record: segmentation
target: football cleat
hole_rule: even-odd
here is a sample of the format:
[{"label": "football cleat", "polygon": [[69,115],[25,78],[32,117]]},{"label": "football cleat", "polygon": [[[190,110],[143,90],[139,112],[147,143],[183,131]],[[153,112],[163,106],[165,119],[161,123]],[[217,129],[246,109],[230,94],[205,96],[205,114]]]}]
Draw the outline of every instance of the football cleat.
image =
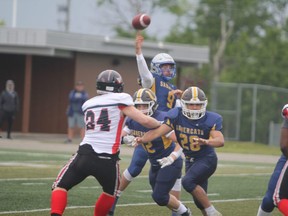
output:
[{"label": "football cleat", "polygon": [[216,211],[211,214],[207,215],[210,216],[222,216],[222,214],[216,210]]},{"label": "football cleat", "polygon": [[109,216],[113,216],[114,214],[114,212],[112,211],[108,211],[110,212],[106,215]]},{"label": "football cleat", "polygon": [[182,216],[192,216],[192,214],[190,208],[186,207],[187,209],[188,210],[180,215]]}]

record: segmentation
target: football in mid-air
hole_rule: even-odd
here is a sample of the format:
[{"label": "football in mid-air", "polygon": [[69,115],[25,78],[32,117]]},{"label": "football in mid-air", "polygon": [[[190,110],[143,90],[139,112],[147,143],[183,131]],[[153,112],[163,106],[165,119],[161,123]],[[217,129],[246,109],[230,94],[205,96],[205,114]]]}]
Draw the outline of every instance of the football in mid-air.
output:
[{"label": "football in mid-air", "polygon": [[142,30],[146,28],[150,25],[151,20],[150,16],[144,13],[142,13],[137,15],[133,18],[132,23],[132,25],[134,29],[138,30]]}]

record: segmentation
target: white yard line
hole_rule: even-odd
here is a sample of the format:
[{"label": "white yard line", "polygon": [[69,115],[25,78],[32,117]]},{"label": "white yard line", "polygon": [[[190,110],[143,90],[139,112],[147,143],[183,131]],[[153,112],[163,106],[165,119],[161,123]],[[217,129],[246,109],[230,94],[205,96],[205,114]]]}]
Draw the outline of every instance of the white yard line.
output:
[{"label": "white yard line", "polygon": [[[38,181],[45,180],[53,180],[56,178],[54,177],[49,177],[45,178],[12,178],[0,179],[0,182],[9,181],[35,181],[40,180]],[[270,173],[237,173],[233,174],[215,174],[212,176],[269,176],[272,174]],[[140,175],[142,176],[137,176],[136,179],[139,178],[148,178],[148,176],[146,175]],[[90,178],[94,178],[92,177],[87,177]]]},{"label": "white yard line", "polygon": [[[235,202],[248,201],[257,201],[263,199],[261,198],[255,197],[257,198],[250,198],[236,199],[218,200],[211,200],[212,202],[219,203]],[[37,209],[21,211],[10,211],[0,212],[0,215],[7,214],[24,213],[41,212],[46,211],[50,211],[50,209],[46,208],[48,209]],[[145,206],[156,205],[156,203],[132,203],[130,204],[121,204],[117,205],[117,207],[121,207],[136,206]],[[88,208],[94,208],[94,206],[68,206],[70,207],[66,207],[66,209],[71,209]],[[181,201],[184,203],[194,203],[191,201]]]}]

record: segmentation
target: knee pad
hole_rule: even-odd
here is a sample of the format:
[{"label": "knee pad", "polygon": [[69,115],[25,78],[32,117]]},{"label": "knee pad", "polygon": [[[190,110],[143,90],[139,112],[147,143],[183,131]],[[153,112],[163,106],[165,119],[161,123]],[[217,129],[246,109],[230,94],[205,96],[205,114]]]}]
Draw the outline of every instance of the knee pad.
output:
[{"label": "knee pad", "polygon": [[164,194],[154,193],[153,191],[152,196],[153,200],[160,206],[167,206],[167,205],[169,201],[169,194],[163,195]]},{"label": "knee pad", "polygon": [[185,190],[189,193],[190,193],[194,190],[197,185],[197,184],[192,181],[188,177],[184,176],[182,179],[182,185]]},{"label": "knee pad", "polygon": [[144,163],[144,165],[141,163],[137,163],[137,162],[132,165],[132,163],[128,168],[128,170],[130,174],[133,178],[137,177],[141,172],[143,168],[145,165]]},{"label": "knee pad", "polygon": [[128,170],[129,169],[125,169],[124,173],[123,171],[123,176],[129,181],[131,181],[135,178],[133,177],[132,177]]},{"label": "knee pad", "polygon": [[181,182],[181,178],[177,179],[172,189],[170,190],[177,191],[181,191],[181,185],[182,187]]},{"label": "knee pad", "polygon": [[266,194],[263,199],[261,205],[262,210],[264,210],[266,212],[272,212],[275,207],[275,205],[274,205],[272,197],[267,196],[267,194]]}]

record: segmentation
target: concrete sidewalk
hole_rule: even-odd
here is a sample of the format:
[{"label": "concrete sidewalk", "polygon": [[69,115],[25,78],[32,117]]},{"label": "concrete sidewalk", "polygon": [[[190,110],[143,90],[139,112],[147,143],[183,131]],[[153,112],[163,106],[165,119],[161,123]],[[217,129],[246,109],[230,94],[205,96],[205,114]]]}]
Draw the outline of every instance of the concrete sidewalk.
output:
[{"label": "concrete sidewalk", "polygon": [[[53,152],[72,153],[77,151],[79,143],[81,142],[81,138],[74,139],[71,144],[65,144],[64,142],[66,138],[66,134],[43,134],[31,133],[27,134],[17,133],[12,134],[13,140],[2,138],[0,138],[0,149],[7,149],[24,150]],[[264,155],[246,154],[224,153],[218,153],[219,161],[234,161],[262,163],[267,163],[276,164],[277,161],[280,155],[280,150],[279,152],[279,156]],[[121,146],[121,151],[120,155],[133,155],[133,147],[128,147],[125,145]]]}]

